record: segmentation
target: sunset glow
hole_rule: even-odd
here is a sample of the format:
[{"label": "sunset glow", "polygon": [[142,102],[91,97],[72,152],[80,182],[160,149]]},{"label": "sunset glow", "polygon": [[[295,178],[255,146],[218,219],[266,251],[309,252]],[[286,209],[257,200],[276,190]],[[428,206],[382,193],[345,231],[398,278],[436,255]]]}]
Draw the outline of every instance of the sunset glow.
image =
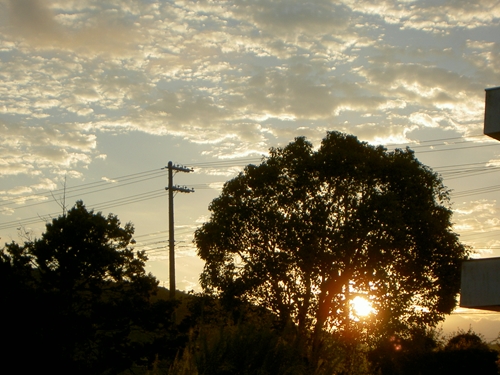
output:
[{"label": "sunset glow", "polygon": [[367,299],[360,296],[357,296],[350,302],[353,310],[353,312],[356,317],[365,317],[369,315],[375,311],[372,306],[372,305]]}]

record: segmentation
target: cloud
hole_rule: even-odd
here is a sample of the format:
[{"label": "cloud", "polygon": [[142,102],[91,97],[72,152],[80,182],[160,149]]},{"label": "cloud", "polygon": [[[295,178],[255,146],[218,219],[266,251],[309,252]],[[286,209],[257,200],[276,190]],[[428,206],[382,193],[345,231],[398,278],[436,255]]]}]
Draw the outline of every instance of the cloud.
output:
[{"label": "cloud", "polygon": [[[37,183],[26,185],[19,185],[6,190],[0,190],[0,202],[2,202],[2,207],[0,208],[0,212],[4,215],[11,215],[15,213],[15,208],[22,206],[27,202],[33,203],[34,202],[44,202],[48,200],[47,195],[37,195],[36,192],[44,192],[55,189],[58,187],[51,179],[41,177]],[[6,207],[6,205],[10,205],[12,207]]]},{"label": "cloud", "polygon": [[[493,3],[455,5],[451,1],[438,8],[430,0],[415,7],[412,2],[355,2],[348,0],[335,4],[322,0],[305,3],[297,0],[279,1],[252,0],[217,3],[207,1],[174,3],[168,2],[124,1],[118,2],[77,1],[3,0],[11,29],[0,27],[1,44],[10,51],[10,57],[1,59],[0,114],[10,130],[2,144],[8,148],[10,156],[3,159],[5,173],[33,173],[39,168],[76,169],[87,165],[102,154],[98,142],[100,132],[128,132],[136,130],[151,134],[184,139],[199,145],[211,145],[207,154],[219,157],[231,157],[265,153],[269,146],[286,143],[299,135],[305,135],[314,142],[322,138],[326,130],[333,129],[354,132],[363,139],[377,141],[405,141],[412,130],[429,127],[451,129],[463,134],[472,134],[480,128],[484,86],[500,73],[498,43],[471,34],[459,43],[445,33],[436,39],[428,39],[431,32],[462,28],[466,19],[484,22],[492,19]],[[432,27],[418,24],[426,20],[433,23]],[[32,161],[38,168],[27,168]]]},{"label": "cloud", "polygon": [[9,189],[6,193],[6,194],[13,195],[17,195],[30,193],[32,190],[32,189],[26,186],[18,186],[18,187],[11,189]]},{"label": "cloud", "polygon": [[470,64],[478,69],[478,73],[482,76],[486,76],[492,74],[500,74],[500,43],[495,41],[479,40],[467,40],[467,54],[464,55],[464,59]]},{"label": "cloud", "polygon": [[365,140],[377,144],[405,144],[412,143],[411,139],[408,136],[410,132],[419,128],[402,120],[402,124],[398,123],[394,124],[388,123],[390,124],[385,123],[382,125],[376,122],[366,122],[355,127],[349,126],[341,126],[337,129],[346,133],[355,132],[359,139]]},{"label": "cloud", "polygon": [[340,5],[336,5],[329,1],[320,0],[305,2],[299,0],[263,1],[245,1],[237,2],[237,13],[250,15],[259,28],[270,34],[281,34],[293,36],[302,33],[325,34],[329,34],[347,27],[352,14],[348,12],[346,8]]},{"label": "cloud", "polygon": [[369,15],[380,17],[386,24],[397,24],[404,28],[408,29],[421,30],[430,33],[446,33],[453,28],[466,28],[470,29],[483,27],[491,24],[493,20],[498,19],[498,14],[500,14],[500,5],[497,1],[491,0],[480,0],[471,2],[464,0],[449,0],[438,3],[432,0],[419,1],[416,7],[414,1],[399,1],[385,0],[374,2],[366,0],[344,0],[341,2],[350,7],[354,11]]},{"label": "cloud", "polygon": [[106,182],[112,183],[116,183],[117,181],[117,180],[106,177],[101,177],[102,180]]},{"label": "cloud", "polygon": [[36,41],[40,41],[50,39],[59,39],[62,31],[59,26],[55,21],[52,13],[46,6],[45,2],[38,0],[9,0],[10,19],[14,28],[23,36]]},{"label": "cloud", "polygon": [[483,199],[473,201],[458,203],[454,205],[454,227],[457,232],[461,233],[461,240],[465,243],[471,245],[477,252],[476,256],[488,254],[491,256],[495,251],[490,249],[494,249],[498,242],[495,238],[499,236],[496,232],[500,231],[500,221],[498,218],[498,209],[496,201]]},{"label": "cloud", "polygon": [[422,125],[426,127],[433,127],[435,128],[440,126],[439,123],[440,119],[431,117],[429,114],[415,112],[410,115],[409,120],[414,123],[418,125]]},{"label": "cloud", "polygon": [[0,123],[0,171],[2,175],[11,175],[24,174],[35,175],[40,173],[40,169],[61,166],[70,167],[80,163],[86,164],[90,162],[88,153],[92,153],[96,146],[96,135],[81,133],[76,125],[61,126],[61,130],[54,128],[49,122],[46,127],[38,126],[25,126],[14,124]]},{"label": "cloud", "polygon": [[31,186],[32,190],[45,191],[53,190],[57,189],[57,184],[53,181],[51,179],[45,178],[41,178],[38,183]]},{"label": "cloud", "polygon": [[[8,0],[7,12],[10,26],[14,33],[13,37],[22,37],[35,48],[72,50],[81,53],[127,54],[132,53],[136,47],[135,43],[140,40],[140,30],[134,27],[133,21],[124,16],[124,12],[133,10],[139,14],[141,9],[123,6],[113,9],[91,5],[87,9],[69,8],[54,1],[28,0]],[[87,16],[90,9],[91,18],[87,18],[86,22],[74,16],[75,12],[82,12],[79,16]]]}]

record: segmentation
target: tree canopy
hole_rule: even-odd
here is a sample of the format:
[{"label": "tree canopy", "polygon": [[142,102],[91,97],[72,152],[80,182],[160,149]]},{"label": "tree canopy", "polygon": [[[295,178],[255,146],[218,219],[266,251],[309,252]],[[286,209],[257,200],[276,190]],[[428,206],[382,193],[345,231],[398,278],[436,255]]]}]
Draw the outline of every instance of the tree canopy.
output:
[{"label": "tree canopy", "polygon": [[[350,336],[366,333],[390,334],[418,327],[434,326],[456,306],[456,296],[459,290],[460,262],[468,257],[468,249],[460,243],[457,235],[452,230],[449,192],[438,175],[418,161],[410,148],[391,151],[359,141],[356,137],[337,132],[329,132],[317,150],[302,136],[283,148],[273,148],[260,165],[249,165],[236,177],[225,184],[221,194],[210,203],[211,218],[194,233],[199,256],[206,262],[200,280],[204,290],[218,296],[234,298],[263,306],[275,313],[283,322],[292,321],[304,332],[315,332],[317,337],[324,331]],[[362,297],[371,304],[374,312],[365,318],[355,316],[351,302],[356,297]]]},{"label": "tree canopy", "polygon": [[[87,210],[81,201],[66,213],[46,224],[46,231],[41,238],[27,241],[22,245],[12,242],[0,251],[0,276],[3,324],[7,323],[12,329],[11,334],[1,336],[7,361],[11,361],[16,371],[25,372],[44,369],[51,373],[93,374],[118,372],[129,367],[132,362],[146,356],[146,344],[151,344],[154,330],[163,324],[167,324],[170,317],[166,312],[172,308],[162,303],[153,304],[151,300],[157,289],[157,280],[145,271],[145,252],[136,252],[130,247],[134,230],[132,224],[121,225],[117,217],[111,214],[107,216]],[[148,339],[137,339],[144,336],[139,332],[148,332]]]}]

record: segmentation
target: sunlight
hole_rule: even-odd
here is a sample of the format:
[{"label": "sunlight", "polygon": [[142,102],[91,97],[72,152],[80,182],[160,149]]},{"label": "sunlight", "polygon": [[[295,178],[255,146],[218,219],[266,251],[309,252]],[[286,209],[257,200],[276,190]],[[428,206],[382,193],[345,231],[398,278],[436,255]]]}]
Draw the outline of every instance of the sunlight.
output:
[{"label": "sunlight", "polygon": [[360,296],[356,296],[350,303],[353,309],[354,314],[358,317],[365,317],[374,312],[374,310],[371,303],[366,299]]}]

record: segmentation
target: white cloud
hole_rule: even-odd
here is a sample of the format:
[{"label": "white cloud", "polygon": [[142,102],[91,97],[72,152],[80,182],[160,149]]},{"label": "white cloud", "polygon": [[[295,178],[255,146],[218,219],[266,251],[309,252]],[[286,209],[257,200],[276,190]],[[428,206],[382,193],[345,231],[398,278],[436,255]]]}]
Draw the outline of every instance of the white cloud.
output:
[{"label": "white cloud", "polygon": [[32,189],[26,186],[18,186],[18,187],[11,189],[6,192],[9,195],[18,195],[22,194],[31,193],[32,191]]},{"label": "white cloud", "polygon": [[51,179],[45,178],[41,178],[38,183],[31,186],[31,188],[35,190],[39,190],[46,191],[53,190],[57,189],[57,184],[53,181]]},{"label": "white cloud", "polygon": [[498,219],[498,207],[495,201],[482,199],[468,202],[463,202],[454,206],[454,229],[460,233],[462,233],[461,238],[462,241],[472,246],[473,250],[476,250],[476,257],[494,253],[490,249],[494,248],[498,241],[495,238],[500,230],[500,222]]},{"label": "white cloud", "polygon": [[500,13],[500,6],[498,2],[489,0],[467,1],[462,1],[448,0],[444,2],[437,3],[433,0],[419,1],[417,7],[414,1],[393,1],[389,0],[374,2],[370,1],[344,0],[343,3],[349,6],[354,10],[361,13],[368,14],[379,17],[389,24],[398,24],[405,28],[417,30],[422,30],[429,33],[440,33],[449,32],[449,29],[456,28],[477,28],[487,26],[497,18]]},{"label": "white cloud", "polygon": [[[373,139],[386,139],[388,127],[393,139],[403,139],[408,126],[402,122],[405,116],[419,126],[437,125],[428,118],[413,115],[415,105],[424,109],[418,111],[432,117],[432,108],[445,112],[438,122],[465,133],[478,116],[477,105],[482,99],[482,85],[472,78],[423,59],[433,56],[436,60],[453,57],[453,48],[425,50],[418,46],[410,48],[405,44],[390,46],[384,34],[385,22],[376,16],[392,17],[402,24],[409,21],[417,11],[444,13],[429,3],[419,10],[406,3],[385,1],[377,4],[345,2],[339,6],[327,1],[314,1],[307,4],[297,1],[270,2],[261,0],[220,4],[208,2],[161,3],[151,4],[138,2],[102,3],[91,1],[81,3],[71,2],[23,0],[18,3],[9,2],[12,26],[18,29],[31,22],[23,37],[36,44],[19,49],[20,60],[2,63],[8,90],[0,109],[7,116],[25,116],[26,120],[65,117],[82,121],[82,126],[95,125],[94,130],[141,130],[148,133],[188,138],[196,142],[218,144],[222,153],[238,144],[235,156],[256,151],[261,152],[278,139],[299,132],[290,127],[291,132],[271,128],[265,137],[256,125],[274,119],[332,123],[347,130],[373,128],[370,123],[352,116],[361,112],[377,118],[380,135],[372,134]],[[469,39],[463,47],[474,50],[479,61],[494,61],[495,44]],[[466,58],[468,64],[491,75],[494,67]],[[351,116],[348,126],[334,119]],[[422,61],[403,63],[410,56]],[[64,160],[53,153],[51,160]],[[66,147],[56,141],[52,147]],[[6,40],[17,37],[10,33]],[[48,125],[59,129],[61,124]]]},{"label": "white cloud", "polygon": [[111,183],[115,183],[118,182],[114,179],[111,179],[107,177],[102,177],[101,179],[104,181]]},{"label": "white cloud", "polygon": [[421,125],[427,127],[431,127],[435,128],[440,126],[439,121],[443,119],[441,118],[434,118],[429,115],[430,114],[422,113],[412,113],[409,118],[410,121],[418,125]]},{"label": "white cloud", "polygon": [[[172,136],[210,147],[204,154],[220,157],[232,157],[265,153],[269,146],[288,142],[298,135],[305,135],[314,142],[319,141],[329,128],[357,133],[361,138],[378,142],[407,140],[408,133],[418,128],[452,129],[464,134],[475,133],[480,126],[484,86],[498,71],[499,43],[469,37],[458,48],[440,46],[450,40],[444,35],[430,44],[419,34],[462,27],[468,9],[473,20],[491,20],[492,4],[454,6],[453,2],[437,8],[432,2],[423,2],[417,8],[410,2],[383,1],[378,3],[345,1],[336,5],[324,0],[305,3],[299,1],[197,2],[124,2],[20,0],[3,2],[3,8],[11,17],[9,25],[17,34],[0,27],[0,35],[16,58],[1,60],[3,80],[0,115],[4,116],[8,134],[2,141],[11,156],[3,158],[3,168],[8,174],[29,173],[51,167],[67,171],[87,166],[103,154],[98,148],[99,132],[128,132],[134,130],[162,136]],[[404,40],[404,28],[417,28],[415,46]],[[462,66],[456,69],[444,63],[459,58]],[[422,26],[426,19],[433,22],[433,26]]]}]

